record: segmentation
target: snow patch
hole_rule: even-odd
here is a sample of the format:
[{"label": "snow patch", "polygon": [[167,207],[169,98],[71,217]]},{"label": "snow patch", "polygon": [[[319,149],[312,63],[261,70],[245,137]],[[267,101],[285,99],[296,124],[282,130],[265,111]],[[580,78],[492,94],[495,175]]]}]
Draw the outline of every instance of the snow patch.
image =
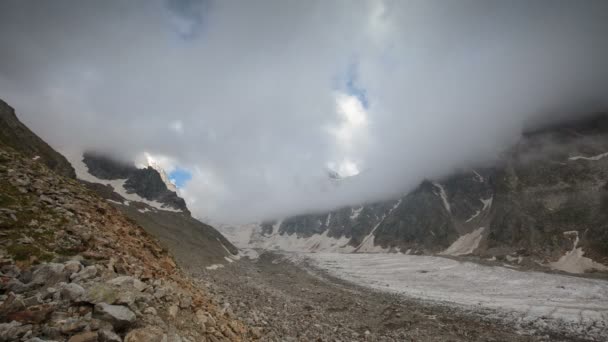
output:
[{"label": "snow patch", "polygon": [[474,169],[472,169],[472,171],[476,177],[476,180],[481,183],[482,182],[484,182],[484,180],[483,176],[482,176]]},{"label": "snow patch", "polygon": [[434,186],[439,189],[439,195],[441,198],[443,202],[445,208],[450,214],[451,212],[451,207],[448,201],[446,192],[443,186],[439,183],[435,183],[437,182],[433,183]]},{"label": "snow patch", "polygon": [[477,249],[482,238],[482,234],[485,228],[482,227],[477,229],[470,233],[461,236],[444,251],[439,254],[442,255],[447,255],[456,256],[465,255],[473,253],[475,249]]},{"label": "snow patch", "polygon": [[362,206],[357,209],[351,209],[351,212],[350,219],[353,220],[357,219],[363,209],[363,206]]},{"label": "snow patch", "polygon": [[579,242],[579,236],[578,231],[568,231],[563,233],[565,236],[574,235],[575,239],[572,250],[568,252],[557,261],[549,263],[550,268],[576,274],[584,273],[589,270],[608,271],[608,267],[589,258],[585,257],[582,247],[577,247]]},{"label": "snow patch", "polygon": [[481,203],[482,201],[483,206],[481,210],[477,210],[470,218],[465,221],[467,223],[471,221],[480,215],[481,213],[482,212],[491,207],[493,200],[493,196],[488,199],[480,199]]},{"label": "snow patch", "polygon": [[325,224],[326,228],[327,226],[328,228],[331,221],[332,213],[330,212],[327,217]]},{"label": "snow patch", "polygon": [[584,160],[595,161],[608,157],[608,152],[589,157],[581,156],[577,156],[569,157],[568,159],[571,161],[580,160]]},{"label": "snow patch", "polygon": [[212,264],[214,265],[207,266],[206,269],[209,270],[216,270],[222,268],[224,268],[224,265],[222,264]]},{"label": "snow patch", "polygon": [[35,161],[41,158],[40,157],[40,156],[37,155],[33,157],[32,160]]}]

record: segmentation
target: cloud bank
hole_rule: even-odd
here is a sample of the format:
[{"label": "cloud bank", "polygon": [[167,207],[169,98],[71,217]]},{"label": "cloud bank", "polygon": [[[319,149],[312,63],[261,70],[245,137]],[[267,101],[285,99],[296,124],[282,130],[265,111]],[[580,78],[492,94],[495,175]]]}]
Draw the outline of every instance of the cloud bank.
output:
[{"label": "cloud bank", "polygon": [[[9,0],[0,2],[0,96],[16,108],[23,121],[59,150],[75,153],[87,149],[101,150],[123,159],[137,161],[146,153],[163,162],[168,171],[187,170],[193,175],[181,190],[195,216],[226,222],[243,222],[331,208],[389,197],[408,190],[427,177],[439,177],[458,167],[487,161],[518,136],[525,123],[548,114],[570,115],[605,107],[608,96],[608,6],[606,1],[354,1],[106,1],[102,2]],[[327,180],[327,169],[344,176],[359,175],[337,185]]]}]

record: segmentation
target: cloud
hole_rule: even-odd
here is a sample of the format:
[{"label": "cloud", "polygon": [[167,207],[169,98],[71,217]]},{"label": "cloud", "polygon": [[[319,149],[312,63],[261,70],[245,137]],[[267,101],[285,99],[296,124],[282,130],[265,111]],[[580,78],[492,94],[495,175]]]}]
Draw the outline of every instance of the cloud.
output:
[{"label": "cloud", "polygon": [[[14,106],[25,123],[60,150],[98,149],[132,161],[146,153],[164,161],[166,168],[190,171],[192,178],[180,190],[195,215],[221,221],[248,221],[334,207],[388,197],[410,189],[426,177],[439,177],[460,166],[485,162],[518,136],[524,123],[552,112],[583,112],[606,105],[608,82],[607,2],[603,1],[416,1],[163,1],[106,1],[102,2],[9,0],[0,2],[0,97]],[[338,186],[327,180],[327,167],[345,176],[361,173]]]}]

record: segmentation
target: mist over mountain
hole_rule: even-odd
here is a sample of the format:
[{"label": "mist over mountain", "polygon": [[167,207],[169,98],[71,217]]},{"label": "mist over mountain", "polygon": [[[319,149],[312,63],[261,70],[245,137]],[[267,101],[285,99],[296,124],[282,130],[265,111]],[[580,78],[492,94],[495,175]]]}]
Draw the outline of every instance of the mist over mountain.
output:
[{"label": "mist over mountain", "polygon": [[[281,1],[232,2],[218,1],[105,1],[101,3],[73,1],[8,1],[0,3],[0,96],[21,112],[21,120],[57,149],[79,155],[86,150],[99,151],[125,161],[133,162],[146,153],[159,161],[165,171],[186,170],[192,177],[178,191],[194,215],[224,222],[244,222],[336,208],[395,197],[415,188],[424,178],[440,178],[461,167],[492,164],[497,154],[516,141],[530,124],[541,126],[606,108],[608,91],[608,4],[604,1],[457,1],[372,1],[366,2],[334,1],[285,2]],[[336,183],[327,177],[328,169],[344,180]]]}]

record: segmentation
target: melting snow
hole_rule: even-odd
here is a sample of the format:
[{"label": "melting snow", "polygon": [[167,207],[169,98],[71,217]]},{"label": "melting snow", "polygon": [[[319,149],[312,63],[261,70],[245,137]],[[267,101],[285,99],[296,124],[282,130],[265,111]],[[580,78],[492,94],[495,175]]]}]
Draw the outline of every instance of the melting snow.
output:
[{"label": "melting snow", "polygon": [[473,253],[475,249],[477,249],[482,238],[482,234],[485,228],[482,227],[470,233],[461,236],[450,246],[444,251],[439,254],[442,255],[450,255],[454,256],[465,255]]},{"label": "melting snow", "polygon": [[363,209],[363,206],[362,206],[357,209],[351,209],[352,213],[351,212],[350,218],[351,220],[355,220],[360,214]]},{"label": "melting snow", "polygon": [[586,160],[595,161],[608,157],[608,152],[589,157],[581,156],[575,156],[568,158],[569,160],[573,161],[583,159],[581,160]]},{"label": "melting snow", "polygon": [[584,252],[581,246],[577,248],[579,241],[578,231],[568,231],[563,233],[566,235],[574,235],[575,239],[572,250],[568,252],[557,261],[549,263],[549,267],[571,273],[583,273],[588,270],[594,270],[604,271],[608,270],[608,267],[602,264],[596,262],[589,258],[583,256]]},{"label": "melting snow", "polygon": [[222,268],[225,266],[222,264],[212,264],[214,265],[207,266],[206,269],[209,270],[216,270],[220,268]]},{"label": "melting snow", "polygon": [[472,169],[472,171],[475,175],[476,176],[476,180],[479,182],[483,182],[484,180],[484,178],[474,169]]},{"label": "melting snow", "polygon": [[330,212],[327,217],[325,224],[326,227],[328,227],[330,223],[332,214],[330,213],[332,212]]},{"label": "melting snow", "polygon": [[355,252],[364,253],[385,253],[389,252],[389,248],[384,248],[380,246],[376,246],[374,242],[375,238],[374,233],[377,229],[382,223],[386,217],[390,215],[401,203],[401,198],[382,218],[373,228],[370,233],[366,236],[362,242],[355,250]]},{"label": "melting snow", "polygon": [[473,220],[474,219],[485,210],[491,207],[493,200],[493,196],[488,199],[480,199],[481,203],[482,201],[483,206],[481,210],[477,210],[470,218],[465,221],[467,223]]},{"label": "melting snow", "polygon": [[443,202],[445,208],[450,214],[451,212],[451,208],[447,198],[447,195],[444,188],[441,184],[437,183],[433,183],[434,186],[438,188],[440,192],[439,194]]}]

